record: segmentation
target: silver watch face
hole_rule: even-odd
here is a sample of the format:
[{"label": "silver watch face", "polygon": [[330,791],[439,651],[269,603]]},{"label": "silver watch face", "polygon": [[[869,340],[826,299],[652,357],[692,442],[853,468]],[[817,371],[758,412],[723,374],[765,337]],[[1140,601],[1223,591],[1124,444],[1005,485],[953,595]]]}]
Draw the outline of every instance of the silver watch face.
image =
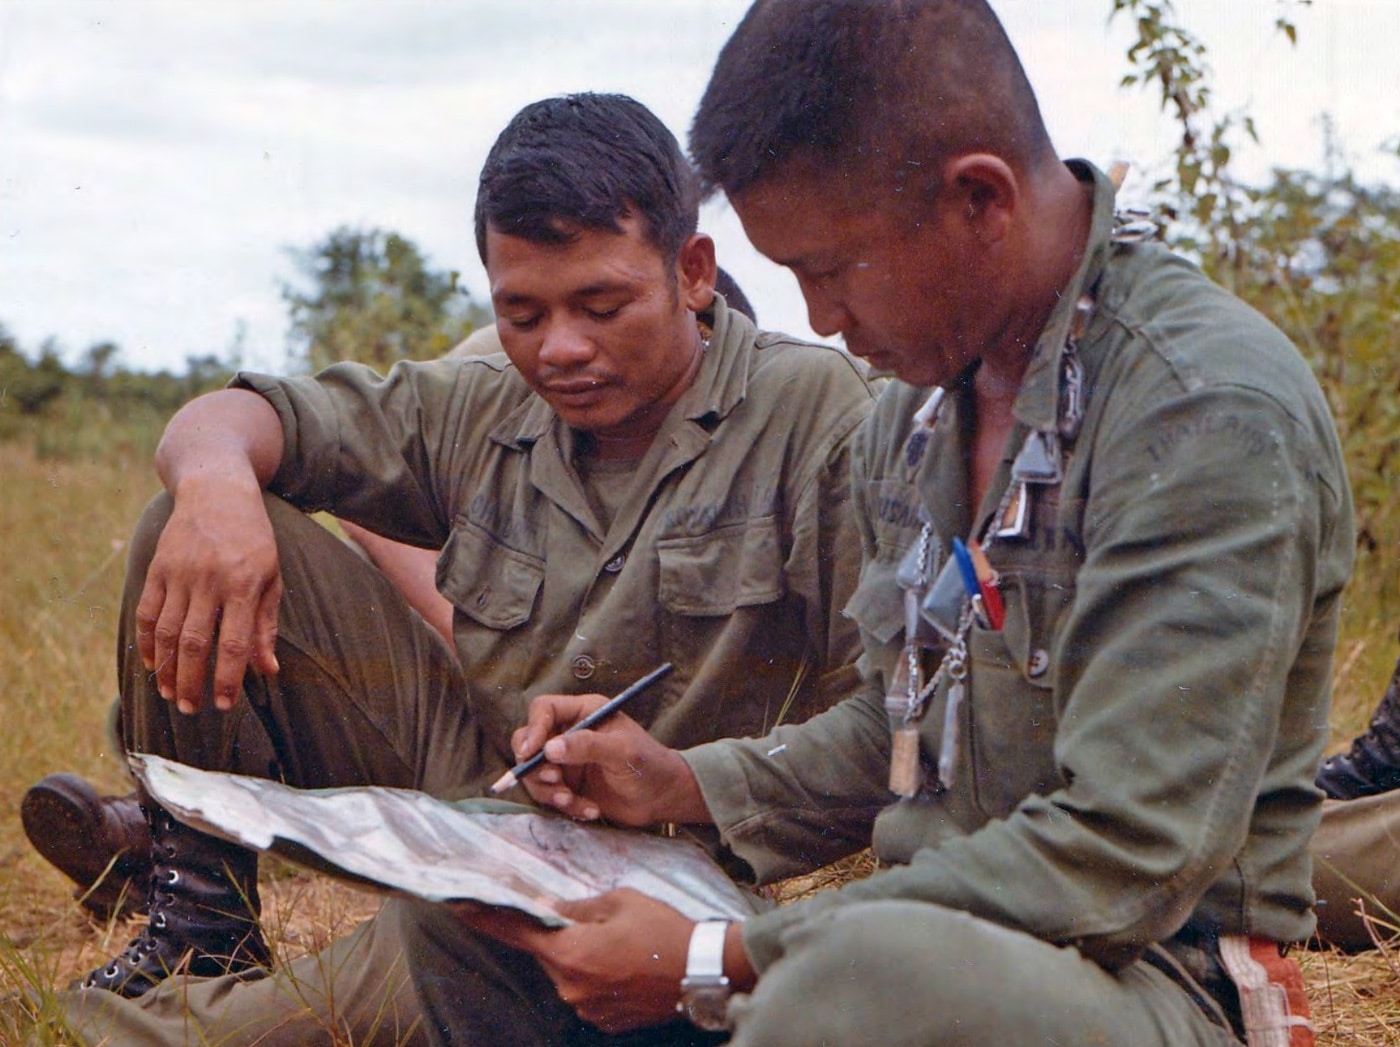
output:
[{"label": "silver watch face", "polygon": [[711,1031],[728,1029],[727,1006],[731,991],[727,985],[717,985],[687,990],[684,1001],[687,1017],[691,1023],[702,1030]]}]

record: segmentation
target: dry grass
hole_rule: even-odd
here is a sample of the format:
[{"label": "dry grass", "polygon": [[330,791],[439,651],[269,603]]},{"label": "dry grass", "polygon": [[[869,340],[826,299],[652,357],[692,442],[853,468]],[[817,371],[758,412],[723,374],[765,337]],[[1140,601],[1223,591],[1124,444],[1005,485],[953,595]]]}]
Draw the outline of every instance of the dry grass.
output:
[{"label": "dry grass", "polygon": [[[114,792],[127,787],[102,727],[115,686],[113,642],[127,531],[157,485],[145,461],[133,453],[89,452],[61,460],[40,458],[16,442],[0,442],[0,710],[5,728],[0,733],[0,994],[33,985],[52,990],[108,958],[136,931],[132,924],[96,925],[72,902],[67,881],[36,856],[22,834],[17,811],[25,787],[47,772],[64,768],[87,775]],[[1330,951],[1303,954],[1320,1042],[1334,1046],[1400,1043],[1400,953],[1388,949],[1352,958]],[[262,886],[275,950],[285,959],[320,948],[374,909],[370,896],[283,867],[265,872]],[[1350,596],[1338,662],[1333,742],[1338,745],[1364,724],[1396,657],[1393,626],[1380,590],[1359,589]],[[833,883],[865,870],[859,861],[784,887],[784,896]],[[1359,579],[1385,579],[1388,573],[1363,563]]]}]

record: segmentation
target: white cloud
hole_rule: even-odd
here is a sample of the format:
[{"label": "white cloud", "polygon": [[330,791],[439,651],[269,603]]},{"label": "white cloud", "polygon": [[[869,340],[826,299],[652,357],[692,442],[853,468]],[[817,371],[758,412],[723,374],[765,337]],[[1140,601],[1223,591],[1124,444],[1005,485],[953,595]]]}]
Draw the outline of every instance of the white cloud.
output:
[{"label": "white cloud", "polygon": [[[240,321],[247,322],[251,364],[279,368],[286,322],[277,282],[294,275],[283,248],[307,246],[340,224],[396,229],[416,242],[438,266],[460,269],[469,289],[485,294],[469,221],[477,172],[494,135],[523,103],[568,90],[620,90],[645,101],[683,138],[716,54],[747,6],[747,0],[398,0],[286,0],[259,4],[243,0],[0,0],[0,320],[28,347],[53,334],[74,354],[98,340],[116,340],[130,366],[180,368],[187,355],[224,351]],[[1400,107],[1393,61],[1400,30],[1391,0],[1340,0],[1292,9],[1301,30],[1296,53],[1271,28],[1275,5],[1221,0],[1178,0],[1179,12],[1210,48],[1221,102],[1251,105],[1265,144],[1247,163],[1316,164],[1321,156],[1317,113],[1330,109],[1349,148],[1363,161],[1397,125]],[[1151,164],[1165,154],[1172,134],[1147,97],[1118,91],[1128,26],[1106,26],[1110,0],[993,0],[1023,55],[1061,152],[1106,162],[1120,156]],[[742,281],[766,324],[806,333],[805,314],[792,279],[750,251],[732,215],[722,204],[706,206],[704,221],[720,242],[721,261]]]}]

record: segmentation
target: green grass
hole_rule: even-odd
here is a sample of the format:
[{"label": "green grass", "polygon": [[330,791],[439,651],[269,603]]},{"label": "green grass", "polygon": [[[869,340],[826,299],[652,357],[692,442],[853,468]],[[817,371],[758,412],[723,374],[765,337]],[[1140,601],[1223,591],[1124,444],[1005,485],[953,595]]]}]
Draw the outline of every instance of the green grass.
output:
[{"label": "green grass", "polygon": [[[41,1001],[124,945],[129,927],[95,925],[71,902],[69,883],[39,859],[23,836],[17,810],[25,788],[46,773],[66,768],[93,778],[106,790],[126,791],[119,761],[109,749],[104,723],[115,688],[114,637],[128,531],[158,485],[148,461],[155,436],[155,420],[112,420],[98,412],[81,418],[60,416],[45,423],[26,420],[26,430],[0,440],[0,703],[4,726],[0,734],[0,997],[25,989]],[[1345,603],[1332,725],[1334,749],[1363,727],[1391,672],[1397,653],[1396,626],[1400,617],[1393,545],[1363,553]],[[1399,995],[1400,971],[1387,956],[1358,959],[1316,953],[1306,959],[1323,1044],[1386,1043],[1386,1016],[1366,1020],[1364,1008]],[[306,881],[282,871],[289,886],[265,891],[280,910],[267,921],[281,956],[318,947],[346,929],[317,914],[291,933],[292,913],[308,911]],[[33,1034],[42,1042],[63,1042],[63,1035],[0,1007],[0,1044]],[[1328,1020],[1318,1012],[1343,999],[1342,987],[1359,987]],[[347,906],[333,898],[326,911],[343,912]]]}]

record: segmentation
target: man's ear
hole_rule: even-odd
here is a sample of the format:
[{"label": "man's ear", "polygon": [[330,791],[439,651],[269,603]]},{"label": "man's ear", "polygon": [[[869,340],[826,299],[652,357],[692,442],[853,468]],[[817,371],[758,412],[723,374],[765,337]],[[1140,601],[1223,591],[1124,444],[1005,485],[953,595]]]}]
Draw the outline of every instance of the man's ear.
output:
[{"label": "man's ear", "polygon": [[993,154],[973,153],[952,158],[946,167],[944,184],[952,193],[961,218],[967,222],[970,230],[977,239],[986,244],[997,242],[1006,237],[1020,203],[1021,191],[1016,175],[1005,161]]},{"label": "man's ear", "polygon": [[677,277],[681,297],[690,312],[700,312],[709,308],[713,300],[717,268],[715,246],[713,241],[707,234],[695,233],[683,244],[677,258]]}]

